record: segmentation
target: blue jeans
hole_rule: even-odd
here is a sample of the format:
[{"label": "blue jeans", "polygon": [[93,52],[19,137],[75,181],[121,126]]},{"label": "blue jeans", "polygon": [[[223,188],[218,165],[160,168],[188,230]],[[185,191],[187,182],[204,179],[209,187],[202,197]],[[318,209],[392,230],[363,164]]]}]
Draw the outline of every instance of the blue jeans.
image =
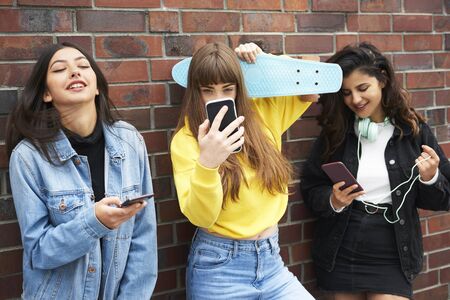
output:
[{"label": "blue jeans", "polygon": [[187,299],[212,299],[216,300],[225,299],[262,299],[305,300],[314,299],[305,289],[297,279],[285,266],[279,253],[280,249],[278,243],[278,232],[266,239],[260,240],[234,240],[214,236],[198,229],[194,237],[189,256],[186,278],[187,294]]}]

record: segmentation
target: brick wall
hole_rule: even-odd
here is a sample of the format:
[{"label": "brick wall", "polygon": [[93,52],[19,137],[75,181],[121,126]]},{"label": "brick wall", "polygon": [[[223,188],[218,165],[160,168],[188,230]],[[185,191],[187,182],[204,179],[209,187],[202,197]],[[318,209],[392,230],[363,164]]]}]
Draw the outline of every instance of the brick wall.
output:
[{"label": "brick wall", "polygon": [[[256,41],[268,52],[294,55],[307,54],[319,55],[324,59],[347,43],[369,40],[387,53],[394,63],[400,81],[412,92],[414,106],[427,117],[446,153],[450,156],[449,120],[450,114],[450,0],[442,0],[240,0],[0,0],[0,139],[4,139],[5,120],[12,104],[16,101],[40,49],[51,42],[72,41],[80,44],[91,52],[99,63],[111,85],[112,97],[124,116],[141,131],[146,139],[154,181],[158,216],[159,276],[154,299],[183,299],[185,265],[190,239],[194,229],[180,213],[172,178],[169,152],[170,137],[178,118],[183,90],[172,81],[170,74],[171,67],[183,57],[192,55],[193,51],[207,42],[222,41],[233,47],[243,42]],[[415,299],[447,299],[450,279],[450,214],[421,212],[425,252],[424,272],[414,283]],[[297,192],[291,196],[288,209],[280,224],[282,255],[290,268],[316,296],[325,299],[315,288],[315,281],[310,252],[315,220]],[[19,231],[8,184],[7,163],[4,144],[0,144],[0,299],[18,297],[21,291],[21,247]],[[319,131],[314,119],[319,107],[313,106],[285,135],[284,151],[296,166],[300,167]]]}]

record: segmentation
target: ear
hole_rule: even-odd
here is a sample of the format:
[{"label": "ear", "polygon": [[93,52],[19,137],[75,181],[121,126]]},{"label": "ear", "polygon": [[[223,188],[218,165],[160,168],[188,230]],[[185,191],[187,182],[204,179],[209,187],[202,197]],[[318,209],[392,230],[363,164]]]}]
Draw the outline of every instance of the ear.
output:
[{"label": "ear", "polygon": [[99,90],[97,88],[96,91],[95,95],[99,95]]},{"label": "ear", "polygon": [[46,102],[52,102],[52,97],[49,91],[47,89],[44,93],[43,97],[43,101]]}]

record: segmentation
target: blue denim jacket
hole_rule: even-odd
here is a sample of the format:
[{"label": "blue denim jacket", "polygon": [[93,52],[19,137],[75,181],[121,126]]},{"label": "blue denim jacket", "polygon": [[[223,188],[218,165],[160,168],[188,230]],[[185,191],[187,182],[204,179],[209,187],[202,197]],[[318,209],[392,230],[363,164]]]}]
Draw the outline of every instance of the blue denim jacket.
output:
[{"label": "blue denim jacket", "polygon": [[[22,237],[23,249],[23,299],[149,299],[155,286],[157,275],[157,255],[155,209],[153,199],[148,199],[148,205],[135,216],[114,230],[107,229],[95,216],[93,194],[87,157],[77,155],[64,133],[60,132],[54,145],[61,164],[55,166],[48,162],[28,140],[22,140],[13,151],[10,161],[10,174],[12,191]],[[105,147],[105,191],[107,196],[118,196],[122,201],[130,197],[153,192],[148,159],[144,141],[135,128],[124,122],[120,121],[111,126],[104,125]]]}]

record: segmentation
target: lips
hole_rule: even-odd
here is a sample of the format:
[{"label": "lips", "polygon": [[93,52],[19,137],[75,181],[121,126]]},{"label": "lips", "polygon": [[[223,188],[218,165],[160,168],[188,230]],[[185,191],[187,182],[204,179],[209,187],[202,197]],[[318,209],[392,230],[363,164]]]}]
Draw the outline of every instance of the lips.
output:
[{"label": "lips", "polygon": [[75,90],[84,88],[86,85],[87,84],[82,81],[74,81],[70,83],[66,88],[68,90]]}]

